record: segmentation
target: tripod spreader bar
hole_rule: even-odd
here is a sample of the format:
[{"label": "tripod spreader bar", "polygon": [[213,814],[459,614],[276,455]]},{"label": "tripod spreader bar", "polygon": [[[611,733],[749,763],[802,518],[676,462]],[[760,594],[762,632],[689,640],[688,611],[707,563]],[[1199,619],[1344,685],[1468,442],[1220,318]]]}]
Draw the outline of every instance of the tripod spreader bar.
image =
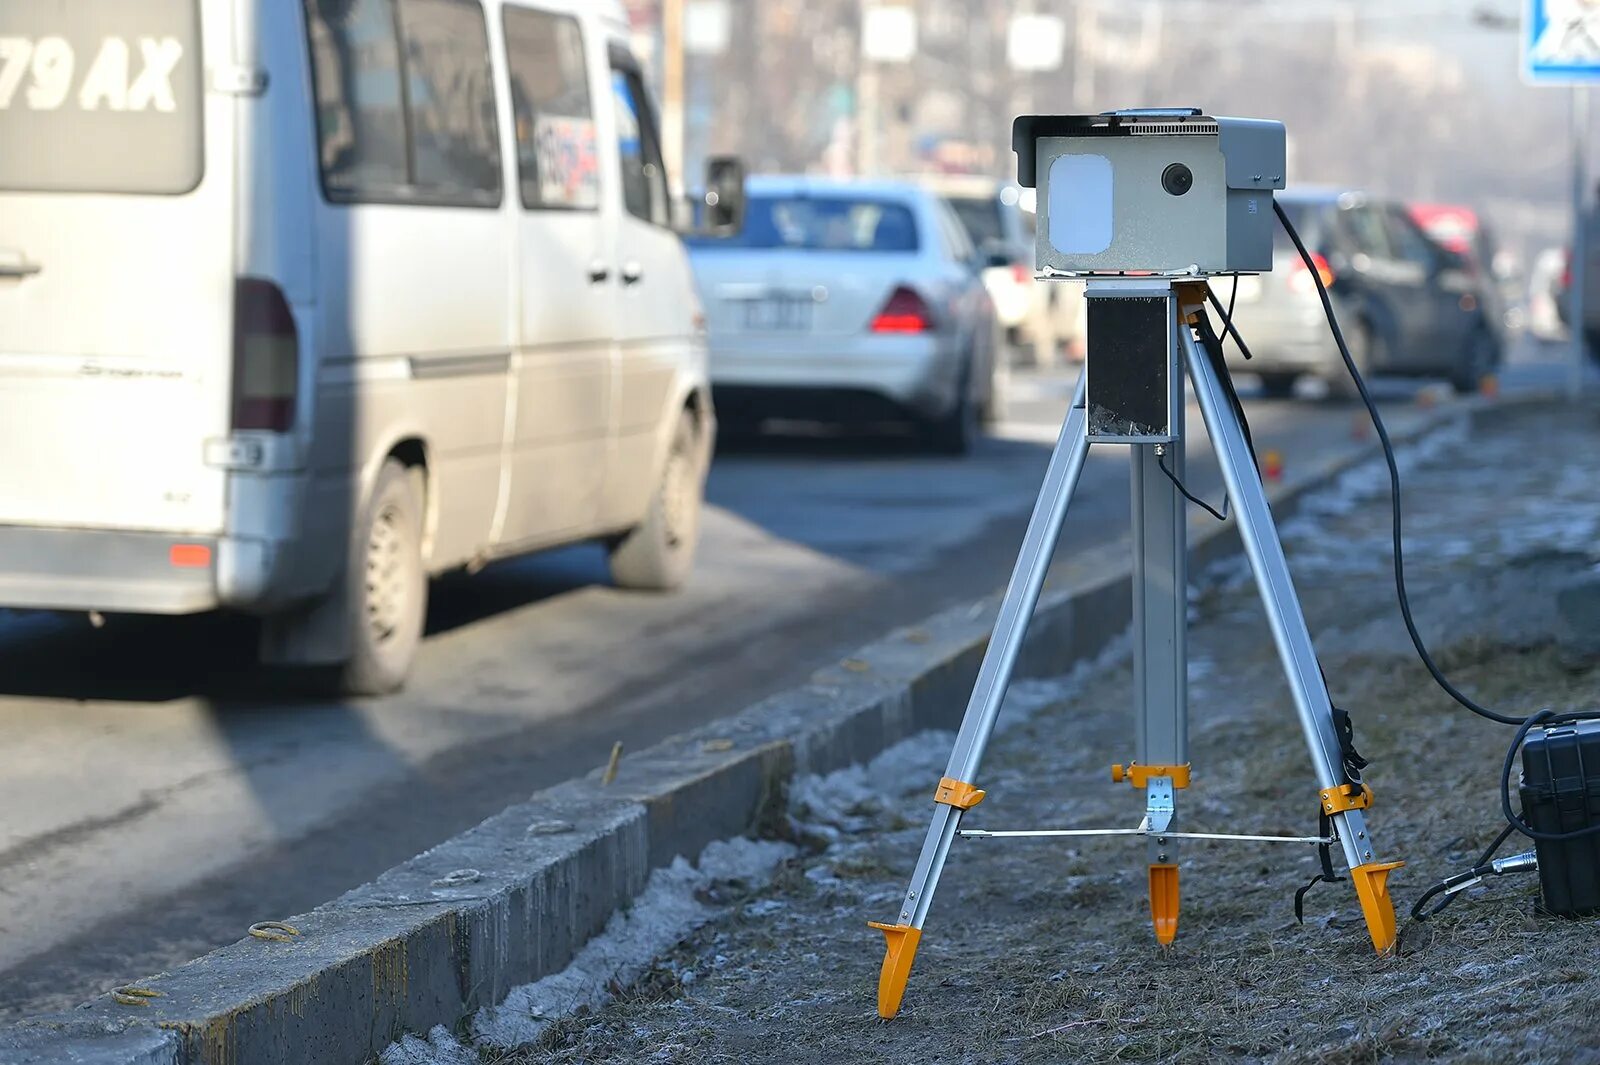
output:
[{"label": "tripod spreader bar", "polygon": [[1240,842],[1292,843],[1318,845],[1330,845],[1337,842],[1336,837],[1264,835],[1196,832],[1159,832],[1143,827],[1130,829],[1001,830],[962,829],[956,834],[963,838],[979,839],[988,838],[1041,838],[1064,837],[1129,836]]}]

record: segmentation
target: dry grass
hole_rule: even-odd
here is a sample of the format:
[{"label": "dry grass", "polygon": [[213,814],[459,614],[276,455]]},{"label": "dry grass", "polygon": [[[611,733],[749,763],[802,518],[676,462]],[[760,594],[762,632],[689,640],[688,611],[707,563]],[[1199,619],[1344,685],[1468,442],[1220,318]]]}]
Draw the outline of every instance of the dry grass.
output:
[{"label": "dry grass", "polygon": [[[727,918],[696,933],[603,1011],[558,1024],[540,1046],[485,1060],[509,1065],[587,1062],[998,1062],[1275,1061],[1352,1065],[1379,1061],[1600,1062],[1597,923],[1537,917],[1535,878],[1508,878],[1474,890],[1423,928],[1408,930],[1396,955],[1375,956],[1349,884],[1319,885],[1308,895],[1305,925],[1294,923],[1291,896],[1316,868],[1311,848],[1211,843],[1184,847],[1180,937],[1168,950],[1153,944],[1145,896],[1143,844],[1124,840],[959,842],[946,870],[899,1019],[879,1022],[872,1003],[882,942],[863,922],[892,916],[922,837],[926,789],[913,780],[903,809],[876,812],[872,828],[794,861],[762,896],[783,904],[774,914],[734,906]],[[1468,863],[1499,829],[1495,788],[1509,730],[1473,720],[1438,694],[1392,633],[1323,656],[1338,701],[1352,712],[1379,799],[1370,820],[1383,855],[1408,859],[1392,884],[1402,911],[1428,885]],[[1315,826],[1315,785],[1267,631],[1247,587],[1208,591],[1190,651],[1218,665],[1193,687],[1190,734],[1196,784],[1179,797],[1186,828],[1303,834]],[[1104,766],[1131,753],[1127,667],[1098,674],[1071,700],[996,738],[982,780],[992,793],[968,823],[974,827],[1132,824],[1139,797],[1106,781]],[[1600,664],[1573,671],[1548,642],[1478,633],[1445,648],[1444,664],[1486,702],[1526,708],[1600,706]],[[1417,585],[1471,604],[1474,582],[1489,581],[1497,560],[1467,553],[1430,561],[1420,546]],[[1393,602],[1384,573],[1352,576],[1335,596],[1307,597],[1319,639],[1338,625],[1341,601]],[[1429,506],[1459,508],[1456,524],[1484,521],[1479,501],[1441,492]],[[1351,530],[1380,529],[1384,510],[1374,502],[1339,520]],[[1426,589],[1417,599],[1420,614],[1439,604]]]},{"label": "dry grass", "polygon": [[[1532,879],[1499,881],[1407,936],[1400,957],[1375,958],[1347,884],[1318,886],[1309,897],[1307,925],[1293,924],[1289,897],[1312,868],[1305,853],[1198,844],[1187,851],[1179,942],[1165,951],[1152,944],[1144,903],[1140,854],[1123,843],[1099,840],[1064,854],[1040,842],[963,844],[947,872],[901,1018],[887,1025],[874,1019],[870,995],[880,951],[859,922],[892,909],[920,830],[887,838],[864,838],[847,858],[828,853],[799,861],[767,895],[789,903],[777,919],[734,917],[693,937],[605,1011],[559,1024],[542,1045],[498,1060],[509,1063],[628,1061],[1202,1061],[1242,1059],[1344,1063],[1437,1059],[1483,1062],[1589,1060],[1600,1041],[1600,1003],[1587,959],[1596,955],[1595,924],[1537,918]],[[1362,725],[1368,750],[1391,752],[1373,772],[1381,797],[1373,822],[1386,846],[1412,863],[1395,884],[1402,905],[1484,845],[1496,830],[1487,789],[1505,737],[1458,717],[1390,661],[1340,671],[1347,686],[1359,676],[1364,705],[1387,708]],[[1225,806],[1257,826],[1282,789],[1298,796],[1277,831],[1304,831],[1309,792],[1297,730],[1285,722],[1268,730],[1257,720],[1246,745],[1231,722],[1196,738],[1195,763],[1207,768],[1190,797],[1193,819],[1223,828]],[[1486,695],[1537,684],[1552,704],[1579,706],[1600,690],[1600,671],[1563,672],[1549,650],[1484,657],[1461,679]],[[1101,823],[1127,813],[1128,797],[1106,785],[1074,803],[1076,823]],[[1040,742],[1064,721],[1052,714],[1028,727]],[[829,868],[836,880],[821,887],[801,874],[811,864]],[[1019,804],[1053,824],[1047,801]]]}]

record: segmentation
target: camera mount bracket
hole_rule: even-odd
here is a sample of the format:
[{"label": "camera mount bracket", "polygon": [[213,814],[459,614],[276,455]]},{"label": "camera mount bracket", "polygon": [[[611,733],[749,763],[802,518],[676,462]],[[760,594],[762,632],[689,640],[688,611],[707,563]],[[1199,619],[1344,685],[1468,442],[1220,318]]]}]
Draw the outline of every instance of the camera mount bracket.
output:
[{"label": "camera mount bracket", "polygon": [[[1321,789],[1319,799],[1346,860],[1373,945],[1380,954],[1392,949],[1397,929],[1386,877],[1401,863],[1381,861],[1364,819],[1372,791],[1348,775],[1328,693],[1242,424],[1224,385],[1220,346],[1204,317],[1205,283],[1132,278],[1089,281],[1091,357],[1058,438],[939,790],[932,820],[896,922],[872,923],[888,940],[878,986],[878,1013],[888,1019],[898,1012],[935,890],[955,837],[1125,835],[1147,838],[1151,915],[1157,941],[1171,943],[1178,921],[1177,842],[1185,838],[1329,844],[1324,837],[1274,837],[1177,832],[1176,795],[1189,781],[1187,722],[1187,552],[1184,502],[1175,483],[1183,477],[1184,406],[1177,372],[1151,396],[1134,396],[1131,405],[1166,415],[1166,423],[1129,433],[1094,433],[1094,396],[1122,397],[1123,391],[1097,392],[1095,345],[1139,353],[1146,368],[1163,360],[1185,366],[1222,473]],[[962,820],[984,794],[974,785],[1072,497],[1092,441],[1122,442],[1131,448],[1133,639],[1137,736],[1135,765],[1121,775],[1145,793],[1145,815],[1137,828],[995,832],[959,829]],[[1095,314],[1096,306],[1118,312],[1134,307],[1128,300],[1156,302],[1160,313]]]}]

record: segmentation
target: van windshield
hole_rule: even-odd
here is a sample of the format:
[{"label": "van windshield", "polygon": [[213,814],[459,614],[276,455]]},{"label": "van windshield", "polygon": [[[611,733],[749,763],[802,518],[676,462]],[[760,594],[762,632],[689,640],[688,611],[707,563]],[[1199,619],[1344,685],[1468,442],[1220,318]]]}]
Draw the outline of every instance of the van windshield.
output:
[{"label": "van windshield", "polygon": [[744,227],[737,235],[726,238],[690,238],[689,243],[708,248],[743,248],[875,252],[911,252],[918,249],[917,228],[911,211],[903,204],[877,198],[837,195],[757,195],[748,198]]},{"label": "van windshield", "polygon": [[196,0],[5,0],[0,5],[0,146],[0,190],[178,194],[194,189],[202,175],[201,63]]}]

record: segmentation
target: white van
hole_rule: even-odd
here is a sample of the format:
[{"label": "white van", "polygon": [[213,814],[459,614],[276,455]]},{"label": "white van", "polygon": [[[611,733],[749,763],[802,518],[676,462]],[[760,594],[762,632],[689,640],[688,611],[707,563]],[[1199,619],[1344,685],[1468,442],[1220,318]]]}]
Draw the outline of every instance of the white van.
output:
[{"label": "white van", "polygon": [[228,608],[262,615],[266,662],[342,664],[346,690],[379,693],[401,685],[422,633],[428,574],[577,540],[604,539],[618,585],[662,589],[682,581],[691,562],[714,423],[707,385],[703,319],[672,213],[654,117],[616,0],[5,0],[0,5],[0,606],[177,614]]}]

